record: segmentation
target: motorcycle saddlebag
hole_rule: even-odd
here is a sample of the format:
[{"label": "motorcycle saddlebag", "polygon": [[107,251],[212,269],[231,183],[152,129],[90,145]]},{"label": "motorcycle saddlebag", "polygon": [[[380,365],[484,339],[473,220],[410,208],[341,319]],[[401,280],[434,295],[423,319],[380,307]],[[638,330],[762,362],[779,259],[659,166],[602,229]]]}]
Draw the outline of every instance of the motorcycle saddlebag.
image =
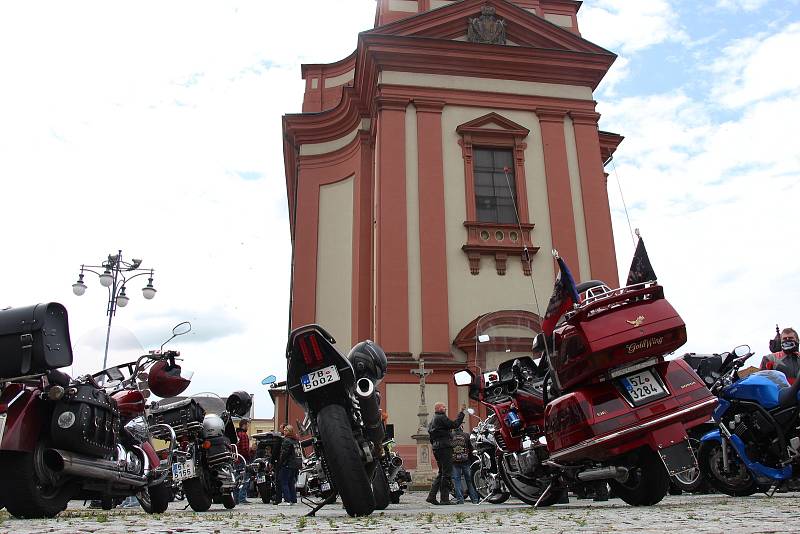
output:
[{"label": "motorcycle saddlebag", "polygon": [[555,349],[551,364],[556,385],[563,391],[580,384],[595,382],[610,378],[609,374],[613,369],[672,352],[685,343],[687,338],[685,323],[664,296],[662,287],[658,285],[640,288],[621,288],[605,294],[603,298],[593,300],[582,306],[555,332]]},{"label": "motorcycle saddlebag", "polygon": [[98,388],[92,383],[85,382],[74,385],[77,391],[74,395],[67,395],[57,402],[54,409],[51,424],[51,436],[54,447],[81,454],[98,457],[106,456],[115,452],[116,438],[120,431],[120,415],[115,402],[104,389]]},{"label": "motorcycle saddlebag", "polygon": [[213,466],[224,463],[231,462],[232,458],[231,450],[230,446],[231,442],[226,436],[216,436],[205,439],[210,442],[210,446],[206,451],[207,462],[209,466]]},{"label": "motorcycle saddlebag", "polygon": [[70,366],[73,360],[66,307],[54,302],[0,311],[0,379],[8,379],[27,375],[43,373],[49,370]]},{"label": "motorcycle saddlebag", "polygon": [[[191,431],[198,431],[202,430],[202,423],[205,415],[205,411],[196,400],[191,398],[152,408],[148,420],[149,425],[164,424],[171,426],[178,436],[186,434]],[[154,429],[156,435],[161,435],[158,429]]]}]

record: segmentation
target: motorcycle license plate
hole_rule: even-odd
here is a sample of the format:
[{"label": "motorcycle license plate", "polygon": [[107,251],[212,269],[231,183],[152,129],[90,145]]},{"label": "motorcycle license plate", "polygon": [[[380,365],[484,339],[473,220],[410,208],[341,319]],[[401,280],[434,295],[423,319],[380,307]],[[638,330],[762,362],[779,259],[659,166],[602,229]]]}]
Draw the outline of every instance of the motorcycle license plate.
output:
[{"label": "motorcycle license plate", "polygon": [[266,476],[264,475],[257,475],[256,480],[257,484],[261,484],[266,482]]},{"label": "motorcycle license plate", "polygon": [[0,443],[2,443],[2,441],[4,433],[5,426],[6,424],[7,414],[0,414]]},{"label": "motorcycle license plate", "polygon": [[619,378],[619,382],[625,390],[634,406],[639,406],[667,395],[667,393],[656,378],[651,370],[645,370]]},{"label": "motorcycle license plate", "polygon": [[173,480],[178,481],[182,481],[196,476],[195,466],[193,460],[188,462],[177,462],[172,464],[172,474]]},{"label": "motorcycle license plate", "polygon": [[331,486],[329,482],[324,482],[320,484],[320,490],[323,491],[329,491],[331,488]]},{"label": "motorcycle license plate", "polygon": [[392,482],[389,486],[391,492],[394,492],[399,491],[399,484],[396,482]]},{"label": "motorcycle license plate", "polygon": [[331,383],[339,381],[340,377],[335,364],[304,375],[302,375],[301,380],[303,391],[306,392],[325,386]]}]

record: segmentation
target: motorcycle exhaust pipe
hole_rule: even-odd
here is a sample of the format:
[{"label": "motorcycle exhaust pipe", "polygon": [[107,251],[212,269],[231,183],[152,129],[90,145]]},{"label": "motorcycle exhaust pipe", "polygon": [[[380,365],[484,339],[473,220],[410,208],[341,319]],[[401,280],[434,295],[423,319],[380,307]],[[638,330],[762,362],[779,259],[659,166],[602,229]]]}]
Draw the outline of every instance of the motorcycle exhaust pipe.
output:
[{"label": "motorcycle exhaust pipe", "polygon": [[57,449],[49,449],[44,452],[43,461],[48,468],[55,472],[86,478],[104,480],[137,487],[145,486],[148,482],[145,477],[125,472],[116,461],[107,460],[88,457]]},{"label": "motorcycle exhaust pipe", "polygon": [[373,381],[368,378],[361,378],[357,380],[355,389],[358,400],[362,418],[366,430],[367,438],[375,444],[375,448],[379,449],[384,440],[385,434],[380,412],[379,405],[378,395]]},{"label": "motorcycle exhaust pipe", "polygon": [[622,483],[628,479],[629,470],[624,467],[609,466],[600,468],[592,469],[578,473],[577,478],[584,482],[612,479]]}]

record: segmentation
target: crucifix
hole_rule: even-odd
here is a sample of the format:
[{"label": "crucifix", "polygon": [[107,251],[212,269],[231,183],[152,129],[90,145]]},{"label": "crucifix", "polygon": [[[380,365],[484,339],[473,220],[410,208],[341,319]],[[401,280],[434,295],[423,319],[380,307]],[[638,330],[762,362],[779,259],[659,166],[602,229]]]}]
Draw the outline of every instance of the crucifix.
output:
[{"label": "crucifix", "polygon": [[410,373],[420,377],[420,405],[418,415],[420,419],[419,422],[419,433],[427,432],[427,419],[428,413],[425,392],[425,387],[426,383],[425,378],[433,372],[432,370],[426,370],[424,364],[424,358],[419,358],[419,367],[416,369],[411,369]]}]

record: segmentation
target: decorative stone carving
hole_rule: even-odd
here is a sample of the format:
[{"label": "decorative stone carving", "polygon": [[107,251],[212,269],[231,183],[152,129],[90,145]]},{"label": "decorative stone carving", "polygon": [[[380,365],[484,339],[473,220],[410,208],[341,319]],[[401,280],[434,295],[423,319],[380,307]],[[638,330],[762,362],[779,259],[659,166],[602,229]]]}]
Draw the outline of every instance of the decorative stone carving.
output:
[{"label": "decorative stone carving", "polygon": [[467,35],[467,40],[474,43],[497,44],[506,44],[506,22],[502,19],[496,18],[496,10],[493,6],[484,5],[481,10],[481,16],[469,19]]}]

